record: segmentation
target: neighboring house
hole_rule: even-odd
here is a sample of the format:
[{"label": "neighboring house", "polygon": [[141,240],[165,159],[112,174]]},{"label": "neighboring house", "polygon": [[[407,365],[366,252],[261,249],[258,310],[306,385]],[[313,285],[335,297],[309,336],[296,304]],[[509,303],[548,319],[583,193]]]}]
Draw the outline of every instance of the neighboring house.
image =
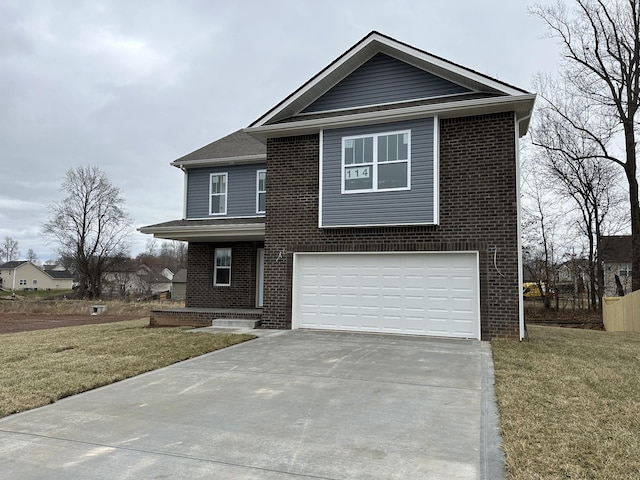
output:
[{"label": "neighboring house", "polygon": [[559,293],[574,294],[579,294],[589,290],[590,282],[589,260],[582,258],[573,258],[557,266],[557,276],[555,281],[555,285]]},{"label": "neighboring house", "polygon": [[[160,238],[188,241],[188,272],[185,311],[210,309],[210,319],[221,316],[220,308],[260,309],[264,328],[304,328],[474,338],[524,338],[521,283],[518,143],[528,128],[535,95],[373,31],[244,130],[237,131],[171,163],[185,172],[185,199],[183,219],[140,228]],[[165,315],[182,315],[176,310]]]},{"label": "neighboring house", "polygon": [[604,275],[604,296],[619,296],[632,292],[632,238],[629,234],[625,236],[605,236],[601,238],[600,245],[599,259],[602,264]]},{"label": "neighboring house", "polygon": [[6,290],[68,290],[72,289],[73,281],[73,276],[68,270],[45,270],[41,269],[30,261],[12,261],[0,265],[0,277],[2,280],[2,287]]},{"label": "neighboring house", "polygon": [[184,300],[186,297],[187,271],[186,269],[180,269],[173,277],[171,284],[171,300]]},{"label": "neighboring house", "polygon": [[167,279],[171,281],[173,279],[174,275],[174,274],[170,269],[165,267],[166,268],[162,268],[158,273]]},{"label": "neighboring house", "polygon": [[[109,268],[103,275],[103,293],[107,295],[114,296],[127,297],[132,295],[137,296],[145,296],[156,295],[160,293],[169,292],[171,287],[171,280],[161,273],[154,271],[145,263],[129,259],[124,259]],[[173,272],[166,268],[161,271],[173,276]]]}]

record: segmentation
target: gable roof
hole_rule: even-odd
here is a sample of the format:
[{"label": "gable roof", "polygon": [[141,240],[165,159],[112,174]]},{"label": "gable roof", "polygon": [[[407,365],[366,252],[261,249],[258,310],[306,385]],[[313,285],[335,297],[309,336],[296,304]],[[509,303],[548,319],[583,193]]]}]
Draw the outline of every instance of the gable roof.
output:
[{"label": "gable roof", "polygon": [[[260,140],[273,136],[310,133],[326,126],[344,126],[380,122],[410,117],[411,115],[440,114],[447,111],[452,112],[452,116],[467,112],[487,113],[511,110],[516,111],[517,118],[522,121],[520,132],[523,136],[526,132],[535,96],[524,90],[411,46],[375,31],[373,31],[261,117],[252,123],[245,131]],[[414,105],[405,108],[379,109],[374,112],[351,114],[345,111],[331,117],[305,119],[301,116],[297,122],[287,121],[285,126],[279,122],[294,117],[369,60],[379,53],[382,53],[463,87],[475,93],[487,93],[483,98],[463,99],[445,104],[433,103],[425,105]]]},{"label": "gable roof", "polygon": [[0,265],[0,269],[14,269],[26,263],[28,263],[28,261],[10,261]]},{"label": "gable roof", "polygon": [[140,278],[148,284],[156,283],[154,284],[163,283],[168,283],[172,282],[168,278],[161,274],[153,271],[150,271],[144,274],[138,274],[139,279]]},{"label": "gable roof", "polygon": [[632,260],[632,238],[629,234],[624,236],[603,236],[600,242],[599,260],[602,262],[611,263],[630,263]]},{"label": "gable roof", "polygon": [[41,268],[34,264],[30,261],[26,260],[27,261],[11,261],[0,265],[0,269],[16,269],[26,264],[30,264],[32,265],[46,275],[53,279],[73,279],[73,274],[69,271],[65,269],[63,270],[53,270],[49,269]]},{"label": "gable roof", "polygon": [[187,269],[180,269],[174,276],[172,280],[173,283],[186,283],[187,279]]},{"label": "gable roof", "polygon": [[74,278],[73,274],[70,271],[66,270],[44,270],[45,273],[51,277],[57,279],[72,279]]},{"label": "gable roof", "polygon": [[171,162],[171,165],[178,167],[187,167],[206,166],[218,163],[232,164],[235,163],[252,163],[266,160],[266,149],[265,145],[249,135],[242,130],[238,130],[230,134]]}]

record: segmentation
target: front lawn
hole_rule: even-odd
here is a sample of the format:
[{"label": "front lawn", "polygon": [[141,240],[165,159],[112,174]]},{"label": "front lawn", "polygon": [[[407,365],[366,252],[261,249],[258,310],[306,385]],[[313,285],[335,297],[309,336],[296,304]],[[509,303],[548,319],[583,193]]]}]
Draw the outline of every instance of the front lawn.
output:
[{"label": "front lawn", "polygon": [[621,479],[640,478],[640,334],[620,333],[554,327],[528,326],[530,340],[525,342],[493,341],[492,345],[496,376],[496,390],[509,479]]},{"label": "front lawn", "polygon": [[148,328],[148,319],[132,321],[51,329],[2,335],[0,339],[0,417],[51,403],[61,398],[101,386],[254,338],[250,335],[226,334],[202,334],[190,333],[184,328]]}]

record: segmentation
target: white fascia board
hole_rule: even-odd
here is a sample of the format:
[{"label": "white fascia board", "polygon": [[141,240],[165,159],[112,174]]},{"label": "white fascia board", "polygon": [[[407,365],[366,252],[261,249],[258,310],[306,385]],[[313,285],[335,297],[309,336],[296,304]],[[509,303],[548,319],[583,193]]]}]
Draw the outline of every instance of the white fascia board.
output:
[{"label": "white fascia board", "polygon": [[[430,70],[429,66],[437,67],[436,69],[444,70],[450,72],[456,76],[470,80],[471,82],[483,85],[489,89],[512,96],[519,96],[523,95],[523,90],[516,88],[504,83],[450,62],[421,51],[412,48],[402,44],[391,45],[395,49],[424,63],[423,69]],[[418,66],[414,61],[414,65]],[[391,42],[384,42],[388,44]]]},{"label": "white fascia board", "polygon": [[265,228],[264,224],[231,224],[229,225],[205,225],[191,226],[145,227],[137,228],[141,233],[150,234],[160,238],[182,238],[186,239],[209,238],[215,239],[217,237],[223,238],[230,237],[257,237],[264,236]]},{"label": "white fascia board", "polygon": [[[535,94],[522,94],[518,96],[493,97],[489,98],[466,100],[441,104],[424,105],[331,117],[326,117],[245,128],[245,132],[262,141],[271,137],[302,135],[302,134],[315,133],[322,129],[349,127],[377,123],[393,122],[429,116],[436,116],[443,118],[466,115],[493,113],[508,111],[516,111],[516,119],[525,118],[530,114],[535,98]],[[523,136],[525,132],[520,132]]]},{"label": "white fascia board", "polygon": [[[296,102],[310,91],[316,88],[317,85],[333,75],[339,70],[342,69],[369,44],[374,41],[374,36],[369,36],[362,41],[361,44],[357,44],[336,60],[322,70],[306,84],[295,91],[287,98],[266,113],[252,124],[259,127],[269,122],[290,105]],[[315,96],[317,98],[338,82],[344,78],[350,73],[351,69],[345,70],[345,75],[339,75],[337,80],[330,86]]]},{"label": "white fascia board", "polygon": [[[375,32],[364,39],[353,47],[284,100],[251,124],[250,128],[263,126],[278,118],[281,113],[297,102],[303,97],[309,95],[315,99],[319,97],[378,52],[384,53],[392,56],[409,57],[402,60],[426,71],[435,70],[440,76],[443,72],[450,72],[443,77],[456,77],[455,82],[464,85],[465,83],[481,85],[490,90],[503,93],[510,96],[522,96],[524,91],[461,66],[381,35]],[[313,90],[318,89],[321,84],[332,77],[336,77],[315,94],[311,94]]]},{"label": "white fascia board", "polygon": [[190,168],[221,165],[248,164],[266,162],[266,153],[264,154],[248,155],[231,157],[227,157],[207,159],[187,160],[181,161],[177,160],[170,163],[170,165],[181,168]]}]

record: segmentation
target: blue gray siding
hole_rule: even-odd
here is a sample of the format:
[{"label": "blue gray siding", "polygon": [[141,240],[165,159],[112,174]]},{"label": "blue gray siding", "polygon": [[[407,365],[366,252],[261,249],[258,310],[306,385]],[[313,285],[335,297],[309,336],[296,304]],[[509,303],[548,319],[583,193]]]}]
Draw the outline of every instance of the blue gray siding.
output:
[{"label": "blue gray siding", "polygon": [[384,54],[378,53],[307,107],[303,112],[316,112],[337,109],[350,108],[426,98],[450,94],[470,93],[468,89]]},{"label": "blue gray siding", "polygon": [[[325,130],[323,134],[322,187],[322,226],[377,225],[429,224],[434,223],[434,118],[361,127],[330,130]],[[411,130],[411,190],[397,191],[341,194],[341,170],[342,166],[341,139],[346,136],[395,131],[405,129]]]},{"label": "blue gray siding", "polygon": [[210,182],[210,174],[227,172],[228,176],[227,195],[227,212],[226,217],[238,217],[257,216],[256,209],[256,171],[266,169],[266,164],[253,164],[249,165],[239,165],[223,167],[212,167],[189,169],[188,174],[186,199],[187,205],[186,213],[187,219],[206,218],[220,218],[219,214],[214,216],[209,215]]}]

